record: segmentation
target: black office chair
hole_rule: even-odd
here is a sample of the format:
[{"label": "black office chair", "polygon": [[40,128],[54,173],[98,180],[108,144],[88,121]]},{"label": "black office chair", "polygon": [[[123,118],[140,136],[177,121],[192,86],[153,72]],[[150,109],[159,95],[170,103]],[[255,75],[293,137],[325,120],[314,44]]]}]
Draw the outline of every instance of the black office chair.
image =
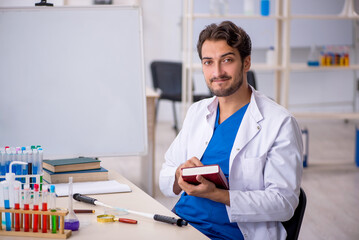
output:
[{"label": "black office chair", "polygon": [[[152,75],[153,87],[160,90],[160,95],[159,100],[163,99],[172,101],[173,114],[174,122],[174,128],[177,134],[178,132],[178,128],[176,112],[175,103],[181,101],[182,97],[182,63],[178,62],[158,61],[153,61],[150,66]],[[193,97],[193,101],[195,102],[212,96],[210,94],[204,95],[195,94]],[[157,102],[156,107],[156,114],[157,112],[159,102]]]},{"label": "black office chair", "polygon": [[283,225],[287,232],[287,240],[297,240],[298,238],[302,222],[303,219],[307,201],[305,192],[301,187],[300,190],[299,203],[294,213],[293,217],[289,220],[285,222],[282,222]]}]

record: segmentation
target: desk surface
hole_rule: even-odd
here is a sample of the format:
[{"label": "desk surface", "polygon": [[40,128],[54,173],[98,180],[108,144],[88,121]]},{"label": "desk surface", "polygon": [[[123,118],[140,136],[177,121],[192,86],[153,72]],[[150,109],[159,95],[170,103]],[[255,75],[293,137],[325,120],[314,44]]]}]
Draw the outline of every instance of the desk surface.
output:
[{"label": "desk surface", "polygon": [[[130,214],[124,215],[121,217],[134,219],[138,220],[138,224],[129,224],[116,222],[106,223],[97,223],[96,216],[104,213],[106,209],[102,207],[74,201],[74,209],[95,209],[95,214],[76,214],[80,221],[80,227],[79,231],[72,232],[72,236],[68,239],[87,239],[85,240],[96,239],[106,240],[123,238],[127,239],[209,239],[190,225],[183,227],[179,227],[170,224],[159,222],[141,216]],[[104,195],[90,195],[93,197],[106,204],[136,211],[169,216],[175,216],[172,212],[144,192],[125,178],[118,174],[110,171],[110,179],[115,179],[121,183],[127,184],[132,188],[132,193],[102,194]],[[68,202],[68,197],[56,198],[57,207],[67,208]],[[18,239],[18,237],[13,237],[1,236],[2,240]],[[42,239],[40,238],[25,238],[28,239]]]}]

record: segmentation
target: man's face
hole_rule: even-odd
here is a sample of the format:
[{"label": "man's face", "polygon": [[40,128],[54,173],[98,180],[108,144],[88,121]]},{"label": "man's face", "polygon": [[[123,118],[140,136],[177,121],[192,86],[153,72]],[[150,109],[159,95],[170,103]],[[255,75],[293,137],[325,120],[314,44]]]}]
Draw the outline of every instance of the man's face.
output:
[{"label": "man's face", "polygon": [[207,85],[211,92],[218,97],[222,97],[229,96],[236,92],[241,86],[243,82],[243,66],[240,55],[237,49],[231,47],[227,44],[225,40],[206,40],[202,46],[202,68]]}]

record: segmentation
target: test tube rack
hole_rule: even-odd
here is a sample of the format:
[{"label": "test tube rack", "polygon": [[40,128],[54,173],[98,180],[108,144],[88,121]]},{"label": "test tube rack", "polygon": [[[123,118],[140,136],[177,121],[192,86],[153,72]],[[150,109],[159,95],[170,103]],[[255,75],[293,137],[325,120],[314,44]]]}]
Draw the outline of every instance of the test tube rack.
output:
[{"label": "test tube rack", "polygon": [[[0,206],[0,236],[11,236],[32,237],[43,238],[62,239],[66,239],[70,237],[73,231],[64,229],[65,220],[65,216],[68,214],[68,210],[56,210],[56,212],[49,211],[41,211],[17,209],[6,209]],[[42,233],[41,222],[41,217],[39,217],[39,225],[38,232],[33,232],[32,225],[31,223],[30,226],[29,232],[25,232],[21,221],[20,226],[20,231],[15,231],[14,224],[14,215],[19,213],[22,219],[23,219],[24,214],[30,214],[31,217],[33,214],[53,216],[53,215],[57,216],[60,220],[57,226],[57,233],[52,233],[50,229],[50,217],[46,218],[48,219],[47,229],[48,227],[47,233]],[[12,213],[12,226],[11,231],[6,231],[1,224],[2,220],[2,213]]]},{"label": "test tube rack", "polygon": [[[43,179],[41,179],[43,176],[43,172],[42,174],[26,175],[15,175],[15,180],[24,179],[24,182],[22,183],[23,185],[25,181],[26,183],[27,182],[31,185],[36,184],[34,183],[40,184],[40,183],[42,184],[41,180]],[[6,176],[4,175],[0,175],[0,181],[4,181]],[[30,181],[30,179],[34,180],[35,181]]]}]

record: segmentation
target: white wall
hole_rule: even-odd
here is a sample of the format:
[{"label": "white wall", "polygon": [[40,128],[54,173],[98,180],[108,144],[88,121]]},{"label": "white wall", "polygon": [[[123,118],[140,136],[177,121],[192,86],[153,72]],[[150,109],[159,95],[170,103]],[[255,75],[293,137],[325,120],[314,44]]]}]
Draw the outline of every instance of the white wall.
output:
[{"label": "white wall", "polygon": [[[149,86],[152,86],[152,80],[150,70],[150,63],[155,60],[159,60],[182,61],[181,49],[182,9],[182,0],[142,0],[143,15],[144,37],[145,62],[146,70],[146,81]],[[158,118],[159,121],[172,121],[172,107],[169,101],[161,101],[159,105]]]},{"label": "white wall", "polygon": [[[354,75],[353,71],[330,71],[326,72],[294,72],[291,74],[290,91],[290,109],[295,111],[318,110],[330,111],[334,110],[339,111],[349,111],[353,108],[350,102],[354,99]],[[146,76],[146,81],[149,86],[152,86],[152,82],[149,64],[154,60],[167,60],[182,61],[181,42],[182,0],[141,0],[143,11],[144,41]],[[313,3],[312,0],[292,0],[292,10],[301,13],[304,11],[309,11],[308,13],[334,14],[340,12],[345,0],[317,0]],[[295,30],[294,34],[298,34],[302,39],[303,44],[295,44],[296,46],[292,52],[292,61],[299,62],[305,62],[309,52],[309,47],[305,43],[315,37],[310,33],[306,32],[306,27],[296,22],[293,27],[298,26]],[[274,84],[272,72],[257,72],[258,89],[271,97],[274,97]],[[158,118],[159,121],[172,121],[172,109],[169,102],[162,101],[159,107]],[[255,24],[255,22],[247,23],[242,23],[246,25],[245,29],[252,37],[254,47],[263,40],[258,29],[259,23]],[[254,62],[265,62],[265,50],[261,42],[259,48],[254,48],[252,58]],[[208,91],[205,85],[201,72],[195,73],[195,88],[197,92],[203,93]],[[328,44],[334,44],[338,42],[351,42],[351,32],[342,36],[339,34],[333,34],[333,38],[328,40]],[[228,0],[230,13],[243,11],[242,1],[234,0]],[[196,0],[195,10],[204,12],[209,10],[209,6],[210,0]],[[41,1],[39,0],[0,0],[0,5],[13,4],[18,3],[27,4]],[[205,23],[201,22],[194,26],[196,34],[203,28]],[[270,42],[273,41],[273,33],[268,32],[264,38]],[[311,107],[304,105],[308,103],[326,103],[326,106],[318,106],[314,105]],[[65,1],[92,1],[90,0],[55,0],[60,4]],[[306,6],[315,4],[318,11]],[[257,1],[255,11],[259,11]],[[343,102],[344,104],[338,105],[334,102]],[[181,118],[180,111],[178,111],[179,120]],[[272,11],[275,2],[272,0]],[[198,36],[194,36],[195,42]],[[197,60],[197,54],[193,55]],[[359,1],[355,0],[357,6]],[[296,43],[296,39],[291,39]]]}]

